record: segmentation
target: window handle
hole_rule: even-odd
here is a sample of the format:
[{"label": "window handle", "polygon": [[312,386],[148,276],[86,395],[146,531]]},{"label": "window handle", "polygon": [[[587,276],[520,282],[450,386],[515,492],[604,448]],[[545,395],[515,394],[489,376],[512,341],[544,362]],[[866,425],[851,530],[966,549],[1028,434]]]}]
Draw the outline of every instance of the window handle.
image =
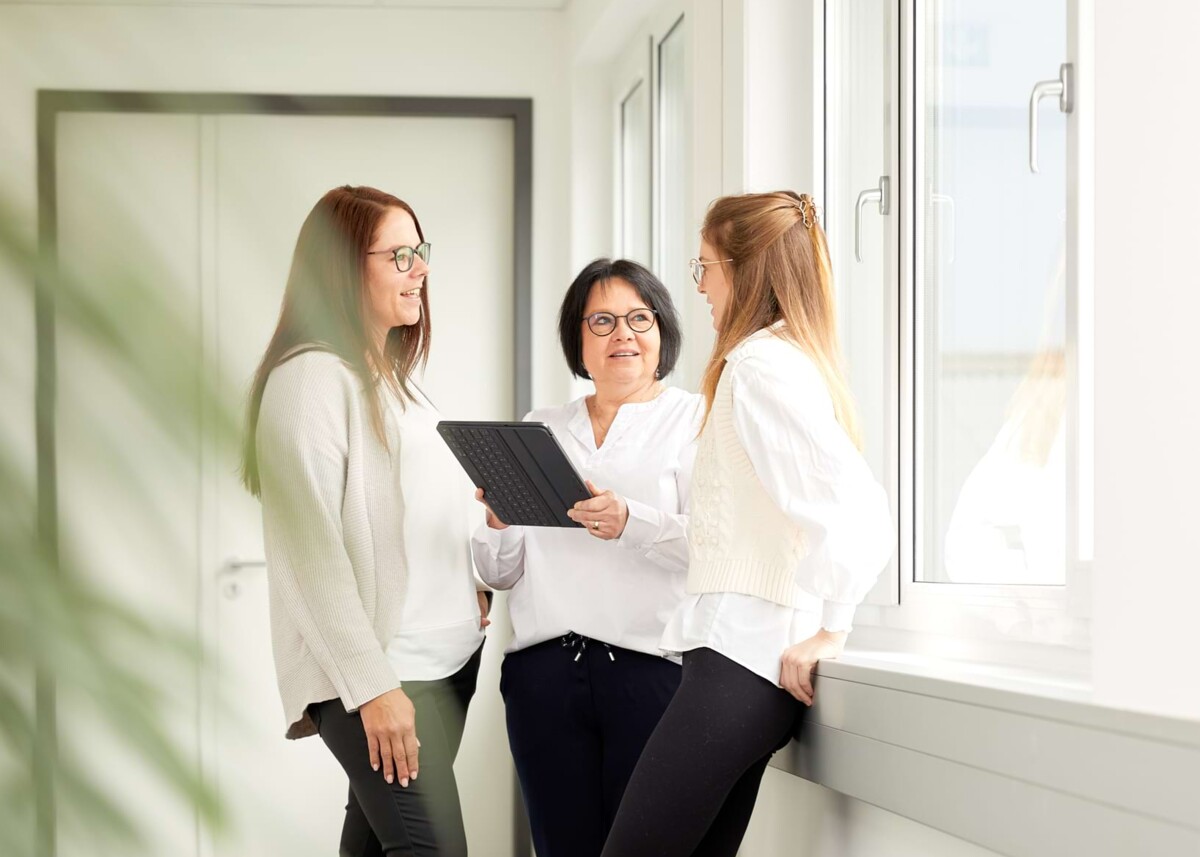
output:
[{"label": "window handle", "polygon": [[1041,81],[1035,84],[1030,97],[1029,108],[1029,164],[1031,171],[1035,174],[1039,172],[1037,155],[1038,151],[1038,108],[1042,99],[1049,97],[1058,97],[1060,111],[1066,114],[1073,112],[1074,102],[1074,83],[1073,64],[1065,63],[1060,66],[1060,74],[1057,80]]},{"label": "window handle", "polygon": [[[956,218],[956,205],[952,196],[945,194],[934,192],[930,194],[932,205],[946,205],[949,209],[950,227],[950,240],[944,243],[949,244],[950,250],[947,264],[953,264],[956,256],[957,231]],[[942,242],[939,232],[938,240],[939,246]]]},{"label": "window handle", "polygon": [[886,176],[881,176],[877,187],[861,191],[857,198],[855,213],[855,224],[854,237],[855,257],[858,262],[862,262],[861,247],[861,222],[863,206],[872,202],[878,204],[878,213],[885,216],[890,213],[890,178]]}]

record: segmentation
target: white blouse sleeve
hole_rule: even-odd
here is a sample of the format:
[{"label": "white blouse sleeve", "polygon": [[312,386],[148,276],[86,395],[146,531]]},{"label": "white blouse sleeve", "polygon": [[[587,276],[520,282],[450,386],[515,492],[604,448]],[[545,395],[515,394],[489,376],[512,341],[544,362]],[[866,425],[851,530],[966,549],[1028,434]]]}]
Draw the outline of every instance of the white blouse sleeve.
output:
[{"label": "white blouse sleeve", "polygon": [[502,530],[493,529],[482,523],[476,530],[471,541],[472,554],[479,577],[490,587],[500,590],[510,590],[523,576],[525,559],[524,527],[510,526]]},{"label": "white blouse sleeve", "polygon": [[893,529],[885,491],[835,417],[827,386],[814,364],[796,349],[793,357],[779,347],[768,354],[750,353],[725,368],[732,373],[733,421],[736,432],[765,490],[788,518],[803,528],[810,549],[795,571],[796,585],[824,600],[822,627],[831,631],[849,630],[855,610],[888,562],[894,547]]},{"label": "white blouse sleeve", "polygon": [[625,528],[617,542],[620,546],[637,552],[666,570],[685,572],[688,566],[689,556],[686,534],[688,519],[687,515],[666,512],[630,498],[625,498],[629,514]]}]

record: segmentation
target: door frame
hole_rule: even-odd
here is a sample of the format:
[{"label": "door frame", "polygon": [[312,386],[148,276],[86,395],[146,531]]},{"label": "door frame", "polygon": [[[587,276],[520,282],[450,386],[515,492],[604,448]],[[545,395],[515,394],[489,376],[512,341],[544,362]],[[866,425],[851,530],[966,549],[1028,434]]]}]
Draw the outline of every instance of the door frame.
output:
[{"label": "door frame", "polygon": [[[505,118],[513,121],[513,247],[514,321],[513,410],[516,418],[532,409],[532,209],[533,187],[532,142],[533,98],[514,98],[207,93],[43,89],[37,92],[36,168],[38,208],[37,274],[35,280],[35,374],[37,529],[39,544],[53,569],[59,566],[56,431],[57,372],[56,353],[56,283],[58,252],[57,149],[58,116],[71,112],[330,117],[449,118]],[[35,677],[37,732],[35,739],[35,804],[37,841],[41,854],[56,854],[56,806],[50,765],[36,762],[57,755],[57,700],[53,677],[41,671]],[[514,803],[514,855],[528,855],[528,829],[518,789]]]}]

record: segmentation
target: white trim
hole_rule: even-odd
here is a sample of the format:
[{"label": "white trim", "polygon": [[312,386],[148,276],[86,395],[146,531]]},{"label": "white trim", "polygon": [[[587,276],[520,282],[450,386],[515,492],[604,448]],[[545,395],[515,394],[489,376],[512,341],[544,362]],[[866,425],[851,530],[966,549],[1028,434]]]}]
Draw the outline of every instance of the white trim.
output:
[{"label": "white trim", "polygon": [[1004,855],[1087,854],[1097,857],[1127,857],[1131,854],[1200,854],[1200,823],[1195,814],[1195,795],[1200,793],[1200,723],[1112,709],[1091,704],[1083,687],[1028,683],[1038,691],[1030,693],[1018,678],[1008,677],[974,685],[931,670],[924,675],[863,655],[847,655],[841,660],[821,663],[816,705],[810,711],[800,740],[775,756],[773,766]]},{"label": "white trim", "polygon": [[918,530],[915,525],[917,477],[915,451],[918,434],[919,411],[916,407],[916,381],[919,364],[917,357],[917,322],[913,275],[919,261],[916,226],[914,151],[922,145],[923,124],[915,121],[916,90],[924,82],[915,61],[915,18],[911,2],[900,1],[898,14],[900,39],[898,80],[899,138],[899,164],[895,210],[899,219],[899,394],[899,443],[898,562],[900,602],[906,601],[905,582],[915,580]]},{"label": "white trim", "polygon": [[[1094,371],[1094,207],[1095,191],[1093,98],[1094,62],[1094,0],[1070,0],[1067,5],[1068,25],[1067,61],[1074,65],[1074,109],[1067,122],[1067,213],[1066,236],[1067,361],[1068,397],[1066,415],[1070,454],[1067,458],[1067,580],[1073,596],[1090,585],[1094,512],[1094,407],[1093,403]],[[1090,615],[1090,597],[1073,597],[1072,610],[1077,615]]]}]

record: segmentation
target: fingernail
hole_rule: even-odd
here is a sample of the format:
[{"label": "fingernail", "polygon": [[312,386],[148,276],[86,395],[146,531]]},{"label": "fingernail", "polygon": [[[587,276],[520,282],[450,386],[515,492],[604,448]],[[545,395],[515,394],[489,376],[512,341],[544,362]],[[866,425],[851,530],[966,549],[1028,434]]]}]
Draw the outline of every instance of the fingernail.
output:
[{"label": "fingernail", "polygon": [[400,782],[402,788],[407,788],[409,785],[409,779],[407,778],[403,778]]},{"label": "fingernail", "polygon": [[393,782],[393,776],[390,774],[385,774],[385,781],[390,784]]},{"label": "fingernail", "polygon": [[415,781],[418,777],[418,772],[414,771],[412,774],[412,780]]},{"label": "fingernail", "polygon": [[373,763],[375,764],[372,764],[372,769],[377,772],[379,770],[379,766],[377,763]]}]

